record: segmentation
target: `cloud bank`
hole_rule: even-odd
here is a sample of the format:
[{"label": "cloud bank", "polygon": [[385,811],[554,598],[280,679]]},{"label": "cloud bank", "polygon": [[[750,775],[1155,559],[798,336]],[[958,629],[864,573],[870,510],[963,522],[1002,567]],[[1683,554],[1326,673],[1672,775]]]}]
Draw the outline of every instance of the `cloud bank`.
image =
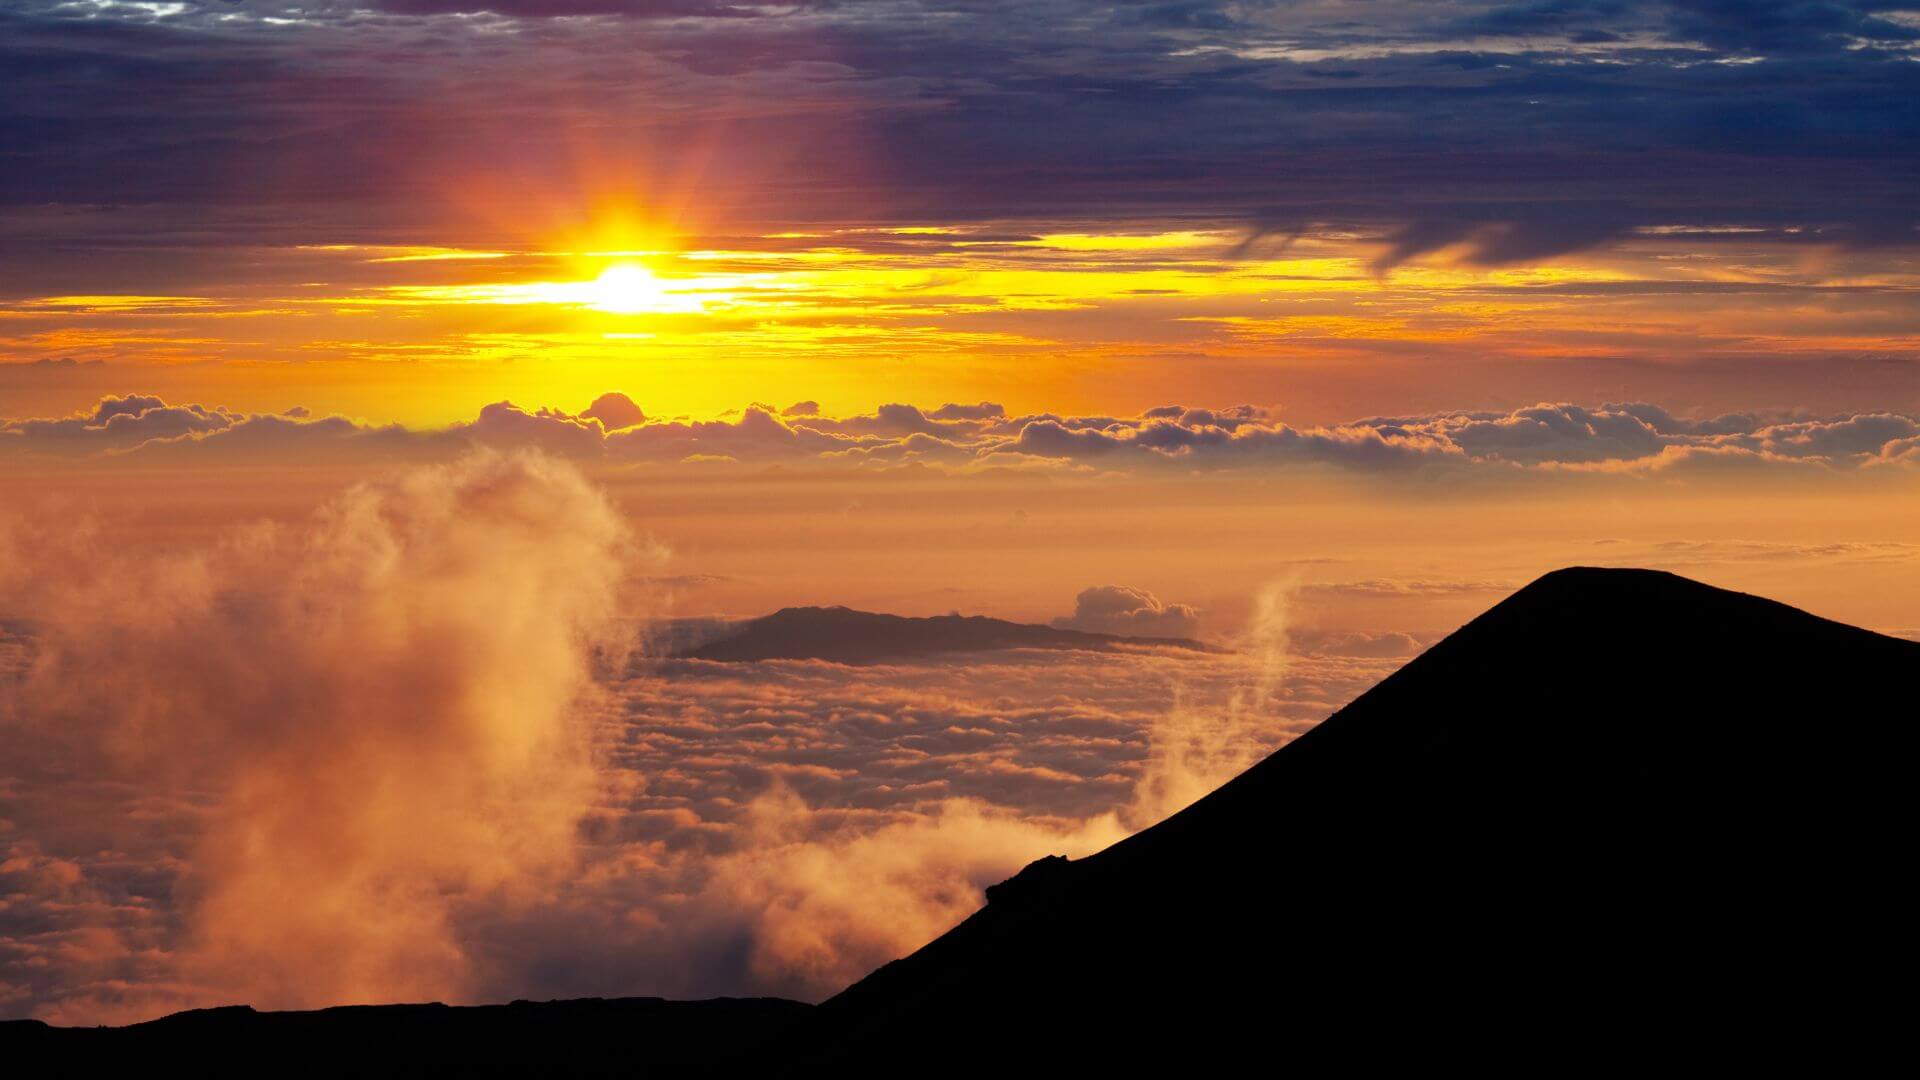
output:
[{"label": "cloud bank", "polygon": [[1855,470],[1920,466],[1920,418],[1894,411],[1813,417],[1748,412],[1690,419],[1648,403],[1544,404],[1508,411],[1439,412],[1307,427],[1289,424],[1273,408],[1245,405],[1227,409],[1158,406],[1135,416],[1011,415],[993,402],[925,410],[909,404],[885,404],[872,413],[831,418],[810,401],[778,412],[756,404],[727,419],[653,418],[622,394],[606,394],[579,415],[548,407],[530,411],[507,401],[488,405],[472,420],[429,431],[365,423],[339,416],[245,413],[202,404],[173,405],[147,394],[103,398],[93,409],[71,416],[0,421],[0,455],[45,461],[118,459],[243,464],[446,460],[475,448],[536,449],[581,462],[722,465],[804,464],[822,468],[882,470],[908,466],[954,471],[997,469],[1077,469],[1090,471],[1207,470],[1314,467],[1379,474],[1440,470],[1607,472],[1674,475],[1730,469]]},{"label": "cloud bank", "polygon": [[126,1022],[185,1007],[245,1001],[264,1007],[310,1007],[350,1001],[778,993],[817,998],[931,937],[979,904],[982,889],[1043,854],[1085,855],[1180,808],[1356,694],[1392,662],[1354,655],[1290,656],[1275,599],[1237,653],[1012,651],[960,661],[851,667],[807,660],[732,665],[668,659],[631,666],[624,651],[649,608],[655,557],[575,467],[544,453],[483,451],[443,464],[409,466],[353,488],[302,521],[249,526],[190,550],[106,549],[83,524],[44,517],[0,526],[0,756],[0,1012],[71,1023]]}]

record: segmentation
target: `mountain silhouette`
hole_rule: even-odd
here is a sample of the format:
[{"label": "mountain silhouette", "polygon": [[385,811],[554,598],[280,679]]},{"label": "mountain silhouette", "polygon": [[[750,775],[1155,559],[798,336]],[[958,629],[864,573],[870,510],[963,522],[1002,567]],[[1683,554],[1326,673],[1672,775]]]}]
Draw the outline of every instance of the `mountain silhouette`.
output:
[{"label": "mountain silhouette", "polygon": [[657,998],[593,999],[543,1002],[516,1001],[506,1005],[448,1006],[440,1003],[339,1007],[306,1011],[257,1011],[244,1005],[198,1009],[118,1028],[58,1028],[33,1020],[0,1021],[0,1051],[84,1055],[56,1060],[149,1064],[151,1054],[167,1054],[213,1075],[305,1075],[322,1066],[359,1075],[419,1074],[423,1069],[519,1067],[546,1075],[582,1073],[602,1064],[639,1058],[654,1067],[736,1060],[790,1036],[814,1007],[773,997],[674,1002]]},{"label": "mountain silhouette", "polygon": [[852,664],[894,661],[948,653],[969,653],[1013,649],[1067,649],[1109,651],[1126,647],[1166,647],[1209,652],[1211,647],[1190,639],[1130,637],[1027,624],[979,616],[906,617],[835,607],[791,607],[744,623],[729,633],[677,653],[684,658],[720,661],[755,661],[775,659],[817,659]]},{"label": "mountain silhouette", "polygon": [[1827,621],[1777,603],[1653,571],[1573,568],[1546,575],[1447,638],[1321,724],[1184,811],[1087,859],[1044,859],[991,891],[985,907],[946,935],[850,987],[818,1010],[837,1041],[912,1044],[943,1030],[987,1031],[1008,1042],[1103,1030],[1130,1046],[1243,1049],[1269,1039],[1358,1063],[1455,1048],[1483,1057],[1541,1049],[1558,1062],[1679,1041],[1758,1040],[1777,1047],[1794,1032],[1854,1030],[1894,1007],[1861,973],[1912,959],[1903,854],[1912,850],[1914,717],[1920,645]]},{"label": "mountain silhouette", "polygon": [[[1174,1061],[1187,1071],[1342,1067],[1429,1062],[1556,1068],[1586,1064],[1844,1063],[1880,1034],[1905,1030],[1903,983],[1913,957],[1907,864],[1912,848],[1915,689],[1920,645],[1845,626],[1766,600],[1651,571],[1573,568],[1546,575],[1445,639],[1324,722],[1189,808],[1086,859],[1045,858],[988,891],[986,906],[949,932],[819,1005],[657,1002],[623,1016],[603,1003],[553,1003],[548,1019],[582,1008],[573,1037],[599,1047],[609,1023],[647,1060],[818,1061],[853,1069],[916,1072],[1068,1062],[1078,1070]],[[449,1038],[444,1022],[378,1009],[332,1012],[327,1045]],[[465,1029],[484,1046],[510,1047],[536,1029],[523,1022]],[[34,1030],[33,1037],[100,1041],[174,1022],[109,1031]],[[150,1045],[221,1037],[211,1020]]]}]

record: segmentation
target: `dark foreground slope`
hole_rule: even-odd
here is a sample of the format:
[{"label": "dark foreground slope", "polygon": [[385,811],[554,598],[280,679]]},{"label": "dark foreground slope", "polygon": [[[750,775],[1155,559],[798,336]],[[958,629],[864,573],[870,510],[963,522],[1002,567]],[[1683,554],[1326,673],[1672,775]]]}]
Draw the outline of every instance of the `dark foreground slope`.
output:
[{"label": "dark foreground slope", "polygon": [[884,662],[948,653],[971,653],[1012,649],[1069,649],[1109,651],[1131,645],[1206,650],[1206,645],[1184,638],[1143,638],[1094,633],[974,616],[907,617],[858,611],[843,607],[796,607],[746,622],[730,633],[678,653],[687,658],[721,661],[756,661],[774,659],[818,659],[854,664]]},{"label": "dark foreground slope", "polygon": [[1099,1056],[1184,1047],[1195,1063],[1224,1048],[1405,1057],[1449,1047],[1502,1056],[1543,1047],[1562,1063],[1603,1051],[1650,1050],[1670,1037],[1725,1053],[1817,1038],[1838,1052],[1895,1008],[1879,979],[1912,963],[1910,890],[1902,883],[1913,846],[1914,717],[1920,646],[1812,617],[1779,604],[1651,571],[1571,569],[1542,578],[1436,646],[1327,721],[1181,814],[1080,862],[1045,860],[991,891],[988,906],[947,935],[851,987],[819,1010],[835,1045],[942,1043],[1012,1045],[1037,1037]]},{"label": "dark foreground slope", "polygon": [[163,1063],[217,1074],[281,1075],[319,1068],[354,1075],[512,1067],[528,1069],[539,1075],[575,1075],[621,1061],[625,1073],[681,1072],[689,1065],[710,1065],[764,1059],[789,1043],[813,1007],[780,999],[720,999],[701,1001],[621,998],[453,1007],[440,1004],[353,1006],[307,1011],[263,1012],[242,1006],[195,1010],[121,1028],[57,1028],[34,1021],[0,1021],[0,1068],[16,1054],[36,1054],[74,1066],[97,1062]]}]

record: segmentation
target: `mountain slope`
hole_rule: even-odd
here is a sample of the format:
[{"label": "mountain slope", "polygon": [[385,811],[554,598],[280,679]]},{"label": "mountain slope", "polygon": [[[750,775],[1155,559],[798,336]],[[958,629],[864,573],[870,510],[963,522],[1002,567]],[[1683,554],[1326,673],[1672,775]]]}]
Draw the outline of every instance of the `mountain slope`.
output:
[{"label": "mountain slope", "polygon": [[1196,1049],[1278,1037],[1358,1054],[1417,1045],[1604,1047],[1677,1036],[1771,1037],[1813,1023],[1864,1021],[1888,1006],[1855,976],[1864,966],[1912,959],[1901,872],[1913,838],[1914,693],[1920,646],[1653,571],[1571,569],[1546,576],[1455,633],[1307,734],[1173,818],[1078,863],[1047,859],[990,892],[988,906],[946,935],[856,984],[820,1009],[835,1038],[907,1043],[946,1031],[993,1032],[996,1040],[1107,1032],[1088,1047],[1166,1046],[1197,1035]]},{"label": "mountain slope", "polygon": [[1208,647],[1190,639],[1125,637],[1013,622],[979,616],[907,617],[858,611],[843,607],[795,607],[746,622],[730,633],[678,653],[685,658],[721,661],[752,661],[774,659],[820,659],[844,663],[870,663],[948,653],[967,653],[1022,648],[1108,651],[1127,646],[1152,646],[1205,651]]}]

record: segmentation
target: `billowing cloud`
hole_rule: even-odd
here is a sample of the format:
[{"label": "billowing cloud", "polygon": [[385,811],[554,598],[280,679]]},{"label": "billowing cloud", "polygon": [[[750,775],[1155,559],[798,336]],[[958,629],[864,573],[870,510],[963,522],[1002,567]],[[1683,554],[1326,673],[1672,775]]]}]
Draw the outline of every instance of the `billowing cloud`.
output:
[{"label": "billowing cloud", "polygon": [[47,455],[82,455],[113,449],[129,449],[151,442],[160,442],[229,429],[247,418],[223,410],[196,405],[171,406],[156,396],[130,394],[123,397],[105,397],[88,413],[61,418],[0,421],[0,448],[16,447]]},{"label": "billowing cloud", "polygon": [[[9,785],[32,777],[32,791],[11,790],[11,818],[51,824],[86,803],[83,796],[62,804],[61,786],[89,791],[104,782],[191,834],[173,836],[165,857],[181,860],[165,942],[119,939],[114,927],[86,927],[96,953],[165,951],[172,1005],[247,1000],[269,1006],[443,997],[471,984],[472,964],[454,926],[462,904],[528,904],[574,864],[574,831],[594,792],[590,726],[583,721],[596,653],[619,646],[617,597],[635,554],[623,519],[575,471],[548,458],[484,454],[358,486],[301,525],[244,530],[211,549],[168,555],[92,550],[82,534],[53,541],[12,531],[5,606],[35,614],[27,669],[0,694]],[[59,964],[55,937],[51,977],[83,984],[38,988],[76,1015],[150,1014],[155,1003]],[[28,975],[49,959],[30,936],[9,942]],[[28,851],[24,873],[66,874]],[[76,813],[75,828],[105,826]]]},{"label": "billowing cloud", "polygon": [[991,420],[1006,416],[1004,407],[996,403],[988,402],[981,402],[973,405],[966,405],[949,403],[927,414],[929,418],[938,421],[965,420]]},{"label": "billowing cloud", "polygon": [[1137,636],[1170,637],[1195,637],[1199,627],[1199,612],[1189,605],[1163,602],[1151,592],[1127,586],[1105,585],[1087,588],[1077,595],[1073,614],[1053,619],[1053,626],[1092,632]]},{"label": "billowing cloud", "polygon": [[583,418],[596,420],[609,432],[636,426],[646,420],[646,414],[626,394],[610,392],[601,395],[581,414]]}]

